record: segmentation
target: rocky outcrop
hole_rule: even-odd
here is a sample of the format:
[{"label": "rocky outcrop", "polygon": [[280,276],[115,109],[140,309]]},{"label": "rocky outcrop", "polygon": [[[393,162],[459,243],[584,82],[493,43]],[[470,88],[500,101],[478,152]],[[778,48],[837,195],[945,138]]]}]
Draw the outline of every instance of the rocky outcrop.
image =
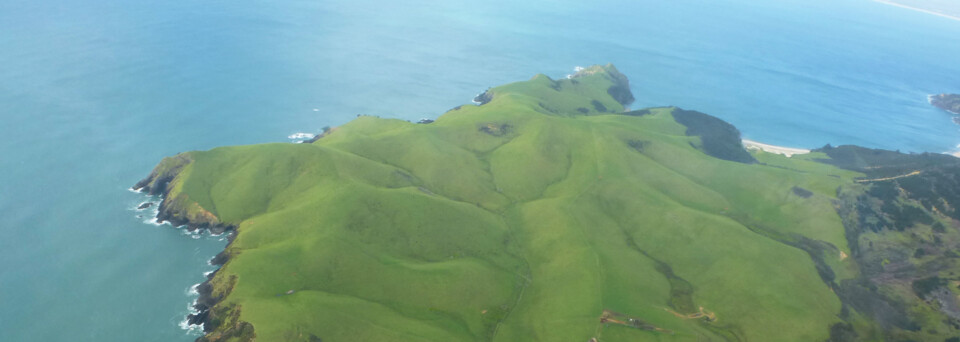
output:
[{"label": "rocky outcrop", "polygon": [[158,207],[157,222],[168,222],[175,226],[185,226],[190,232],[199,229],[207,229],[213,234],[221,234],[234,228],[232,225],[221,222],[218,217],[193,201],[176,189],[178,176],[193,162],[188,153],[182,153],[175,156],[164,158],[154,169],[149,176],[138,182],[132,189],[152,195],[160,195],[163,199]]},{"label": "rocky outcrop", "polygon": [[[627,106],[634,102],[635,98],[630,90],[628,78],[617,70],[611,63],[604,66],[596,66],[580,69],[570,78],[574,79],[599,73],[604,73],[606,77],[610,79],[614,84],[607,89],[607,93],[623,106]],[[598,111],[603,111],[598,109]]]},{"label": "rocky outcrop", "polygon": [[488,89],[474,97],[473,102],[477,103],[479,105],[484,105],[492,101],[493,97],[493,96],[492,92]]},{"label": "rocky outcrop", "polygon": [[187,165],[192,161],[187,154],[182,153],[171,157],[166,157],[157,165],[147,177],[135,184],[131,189],[153,195],[165,195],[169,190],[170,184],[181,171]]},{"label": "rocky outcrop", "polygon": [[[197,339],[198,342],[230,340],[234,339],[245,342],[254,340],[256,335],[252,324],[239,320],[241,306],[235,304],[219,305],[232,290],[238,279],[235,275],[224,275],[218,270],[208,275],[207,280],[200,284],[197,289],[199,296],[194,306],[197,313],[188,315],[187,320],[190,325],[202,325],[205,335]],[[228,249],[220,253],[211,260],[211,264],[223,266],[230,258],[229,246]],[[229,238],[231,243],[236,234],[231,234]]]}]

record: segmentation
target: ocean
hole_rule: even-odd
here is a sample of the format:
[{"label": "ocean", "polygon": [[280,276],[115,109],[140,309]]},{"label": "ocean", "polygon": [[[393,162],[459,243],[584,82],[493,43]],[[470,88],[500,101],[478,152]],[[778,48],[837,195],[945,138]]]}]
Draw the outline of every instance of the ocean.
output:
[{"label": "ocean", "polygon": [[434,117],[490,87],[543,73],[558,79],[572,72],[575,66],[613,63],[629,78],[637,100],[633,108],[672,105],[713,114],[738,126],[746,138],[772,144],[799,147],[848,144],[915,152],[948,152],[960,145],[960,126],[926,102],[928,93],[960,92],[960,22],[867,0],[583,1],[304,1],[300,0],[242,1],[0,0],[0,225],[0,341],[191,341],[199,335],[180,326],[195,296],[190,288],[215,268],[206,262],[226,245],[222,237],[187,234],[170,226],[150,224],[151,210],[134,210],[149,197],[128,190],[164,156],[227,145],[291,141],[288,135],[344,124],[359,114],[415,120]]}]

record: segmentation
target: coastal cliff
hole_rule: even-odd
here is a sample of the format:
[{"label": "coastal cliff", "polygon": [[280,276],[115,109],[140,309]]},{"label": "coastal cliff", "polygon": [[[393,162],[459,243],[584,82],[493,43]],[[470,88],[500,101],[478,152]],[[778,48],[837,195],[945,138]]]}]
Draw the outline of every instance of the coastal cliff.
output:
[{"label": "coastal cliff", "polygon": [[955,158],[833,146],[790,157],[743,149],[737,128],[708,114],[671,107],[624,111],[633,99],[626,76],[610,65],[586,67],[570,77],[556,80],[545,75],[489,89],[472,105],[457,106],[429,124],[362,116],[307,143],[236,146],[189,152],[164,159],[135,189],[164,197],[158,218],[191,229],[232,232],[229,246],[212,261],[223,266],[198,288],[201,294],[189,322],[204,325],[203,341],[448,341],[669,340],[771,341],[943,340],[960,334],[960,306],[955,299],[960,264],[950,251],[960,247],[960,222],[953,204],[960,200]]}]

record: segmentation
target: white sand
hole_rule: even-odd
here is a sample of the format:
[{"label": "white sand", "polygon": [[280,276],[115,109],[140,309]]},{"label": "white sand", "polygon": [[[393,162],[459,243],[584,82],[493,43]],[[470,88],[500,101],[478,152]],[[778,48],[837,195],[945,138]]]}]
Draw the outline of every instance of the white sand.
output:
[{"label": "white sand", "polygon": [[794,148],[778,146],[760,143],[752,140],[742,139],[742,143],[745,148],[749,150],[758,150],[770,153],[779,154],[785,155],[787,157],[791,157],[798,154],[807,154],[811,152],[809,149]]}]

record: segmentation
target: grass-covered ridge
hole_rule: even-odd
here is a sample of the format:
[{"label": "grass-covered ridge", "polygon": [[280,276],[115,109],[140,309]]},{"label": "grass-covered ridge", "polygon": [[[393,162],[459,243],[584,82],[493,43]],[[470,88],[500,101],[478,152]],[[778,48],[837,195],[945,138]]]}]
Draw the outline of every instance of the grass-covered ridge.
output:
[{"label": "grass-covered ridge", "polygon": [[[700,116],[679,124],[677,108],[658,108],[624,113],[626,78],[610,65],[586,68],[570,79],[553,80],[546,76],[493,88],[481,96],[481,106],[463,105],[427,125],[365,116],[332,130],[311,144],[272,144],[227,147],[185,153],[161,163],[142,185],[166,195],[163,210],[187,219],[207,218],[206,226],[236,227],[236,236],[223,255],[224,264],[205,288],[211,309],[206,315],[208,341],[469,341],[821,341],[870,330],[872,317],[851,313],[836,292],[842,281],[860,279],[840,214],[836,213],[837,189],[865,174],[821,163],[824,152],[790,158],[759,152],[752,155],[727,142],[736,130]],[[715,123],[725,130],[718,135],[702,129]],[[706,146],[714,141],[726,144],[717,149]]]}]

